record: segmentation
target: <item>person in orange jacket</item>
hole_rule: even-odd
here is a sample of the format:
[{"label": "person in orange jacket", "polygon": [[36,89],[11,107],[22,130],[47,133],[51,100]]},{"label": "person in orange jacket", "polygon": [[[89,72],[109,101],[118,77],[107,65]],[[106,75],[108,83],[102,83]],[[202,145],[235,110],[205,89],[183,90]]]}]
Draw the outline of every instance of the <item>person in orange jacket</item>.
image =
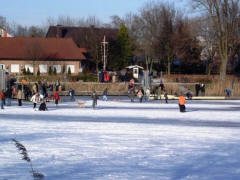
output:
[{"label": "person in orange jacket", "polygon": [[186,99],[183,94],[179,97],[179,108],[180,112],[185,112],[186,106],[185,108],[185,103]]}]

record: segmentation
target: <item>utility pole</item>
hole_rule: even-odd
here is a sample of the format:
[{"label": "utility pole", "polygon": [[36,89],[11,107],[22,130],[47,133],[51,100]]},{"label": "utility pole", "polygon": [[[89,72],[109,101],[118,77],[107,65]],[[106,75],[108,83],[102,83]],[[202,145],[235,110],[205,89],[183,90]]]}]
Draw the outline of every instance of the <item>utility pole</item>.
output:
[{"label": "utility pole", "polygon": [[103,71],[106,71],[106,65],[107,59],[106,50],[108,43],[107,41],[106,43],[106,39],[105,35],[102,42],[103,50]]}]

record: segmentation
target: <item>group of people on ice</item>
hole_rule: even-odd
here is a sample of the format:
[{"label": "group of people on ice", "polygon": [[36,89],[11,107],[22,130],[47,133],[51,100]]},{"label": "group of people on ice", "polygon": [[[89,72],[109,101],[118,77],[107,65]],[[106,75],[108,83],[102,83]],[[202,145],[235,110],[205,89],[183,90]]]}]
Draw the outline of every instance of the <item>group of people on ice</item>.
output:
[{"label": "group of people on ice", "polygon": [[[52,91],[53,93],[53,86],[47,86],[47,84],[43,83],[36,83],[32,85],[32,90],[29,89],[31,88],[25,88],[20,86],[16,89],[17,88],[7,88],[5,92],[3,89],[0,93],[0,103],[1,109],[4,109],[4,106],[11,106],[11,100],[14,96],[17,100],[18,104],[18,106],[22,106],[22,100],[24,96],[26,100],[30,100],[33,104],[33,109],[35,110],[44,111],[48,110],[46,103],[48,100],[49,102],[50,95],[48,94],[48,90]],[[135,99],[135,95],[138,98],[140,103],[142,103],[144,99],[145,101],[149,101],[151,93],[150,88],[146,88],[145,90],[141,87],[136,91],[134,80],[130,80],[130,81],[128,85],[128,95],[132,103]],[[52,94],[52,99],[55,103],[56,106],[58,106],[60,100],[60,96],[58,92],[60,89],[60,83],[58,80],[55,85],[56,90],[55,88],[53,95]],[[161,82],[159,86],[160,92],[160,99],[162,93],[164,94],[164,98],[166,103],[168,103],[168,95],[166,91],[165,90],[164,84]],[[97,100],[99,99],[97,92],[94,90],[91,95],[92,101],[92,108],[96,108],[97,104]],[[185,112],[185,97],[180,95],[179,100],[179,106],[180,112]],[[70,88],[69,93],[70,99],[71,101],[75,101],[75,93],[74,89]],[[108,90],[107,88],[103,91],[102,95],[103,101],[107,101],[108,99]],[[28,93],[33,95],[31,97],[26,99],[25,91],[23,90],[28,89]],[[39,106],[37,105],[40,104]]]}]

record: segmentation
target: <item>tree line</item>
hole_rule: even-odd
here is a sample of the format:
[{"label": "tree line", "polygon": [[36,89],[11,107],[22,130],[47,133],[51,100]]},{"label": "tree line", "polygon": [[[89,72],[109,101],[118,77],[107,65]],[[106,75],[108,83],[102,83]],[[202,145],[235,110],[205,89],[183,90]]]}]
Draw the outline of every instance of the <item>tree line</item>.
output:
[{"label": "tree line", "polygon": [[[108,50],[108,69],[115,70],[120,70],[131,64],[139,64],[151,71],[155,70],[159,72],[162,71],[169,74],[173,73],[196,74],[206,74],[219,73],[221,79],[225,79],[227,73],[239,73],[240,71],[239,30],[240,25],[239,8],[239,0],[191,0],[192,7],[192,11],[195,12],[195,16],[191,16],[179,9],[173,4],[157,1],[152,1],[148,2],[136,13],[129,13],[122,17],[115,15],[111,16],[111,23],[104,23],[93,15],[86,18],[81,18],[77,19],[66,16],[59,16],[57,19],[51,18],[46,19],[45,25],[25,27],[19,24],[7,22],[6,18],[0,16],[0,26],[4,27],[15,36],[28,37],[44,37],[49,26],[59,24],[67,26],[93,27],[118,28],[119,30],[117,40],[109,43]],[[97,68],[101,55],[101,50],[97,50],[93,57],[94,57]],[[95,42],[93,49],[101,49]]]}]

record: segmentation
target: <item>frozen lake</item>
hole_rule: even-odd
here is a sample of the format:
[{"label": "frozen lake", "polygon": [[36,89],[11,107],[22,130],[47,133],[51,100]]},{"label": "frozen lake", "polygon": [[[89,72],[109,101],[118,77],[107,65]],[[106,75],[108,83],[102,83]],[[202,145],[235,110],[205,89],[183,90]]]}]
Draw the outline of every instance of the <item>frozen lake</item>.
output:
[{"label": "frozen lake", "polygon": [[86,97],[80,97],[80,100],[86,103],[84,108],[77,107],[77,102],[63,102],[56,108],[53,103],[48,103],[49,112],[33,111],[31,103],[24,102],[22,107],[17,107],[15,101],[12,106],[0,111],[0,180],[32,180],[28,163],[23,161],[11,139],[14,138],[21,142],[27,149],[35,169],[44,174],[46,180],[63,180],[96,179],[118,180],[147,179],[156,180],[179,179],[210,180],[214,179],[221,180],[240,179],[240,101],[187,101],[187,113],[179,113],[177,101],[170,101],[168,105],[161,101],[155,101],[139,103],[138,101],[132,103],[126,98],[111,97],[108,102],[98,101],[98,107],[94,111],[91,107],[91,101]]}]

